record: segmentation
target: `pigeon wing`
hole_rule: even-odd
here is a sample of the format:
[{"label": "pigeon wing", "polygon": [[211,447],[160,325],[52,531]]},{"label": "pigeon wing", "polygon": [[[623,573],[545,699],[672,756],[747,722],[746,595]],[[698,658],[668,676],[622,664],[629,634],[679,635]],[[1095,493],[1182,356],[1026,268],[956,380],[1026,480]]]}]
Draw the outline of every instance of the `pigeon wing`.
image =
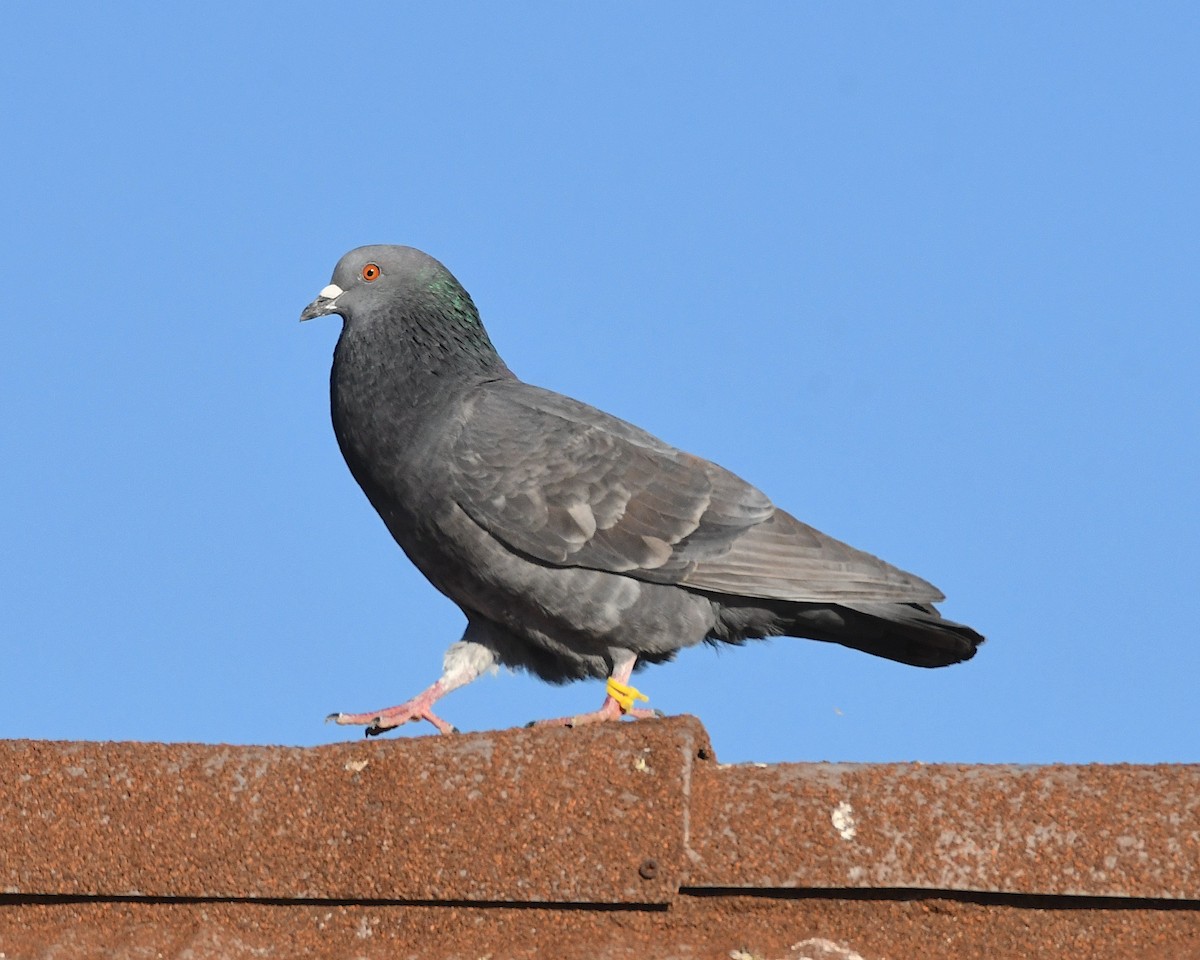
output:
[{"label": "pigeon wing", "polygon": [[514,380],[486,383],[469,398],[462,426],[450,448],[451,495],[474,521],[513,550],[549,564],[604,570],[653,582],[677,584],[712,593],[796,601],[881,600],[928,602],[942,598],[932,585],[823,534],[777,509],[761,491],[719,466],[669,446],[643,430],[578,401]]}]

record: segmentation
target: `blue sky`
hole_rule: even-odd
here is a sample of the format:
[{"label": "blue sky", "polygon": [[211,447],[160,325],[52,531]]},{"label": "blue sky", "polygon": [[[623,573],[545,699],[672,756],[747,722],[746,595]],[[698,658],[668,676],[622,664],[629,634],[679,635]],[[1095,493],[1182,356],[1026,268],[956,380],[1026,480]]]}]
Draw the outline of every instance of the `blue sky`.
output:
[{"label": "blue sky", "polygon": [[[340,321],[296,322],[345,250],[369,242],[411,243],[442,259],[472,293],[504,358],[522,378],[584,399],[737,471],[798,517],[933,581],[949,596],[942,610],[990,637],[972,663],[930,672],[787,638],[719,652],[698,648],[637,678],[657,708],[701,716],[722,760],[1198,761],[1200,442],[1199,15],[1194,4],[571,4],[277,5],[6,7],[9,46],[0,68],[6,356],[0,386],[0,737],[316,744],[356,736],[321,722],[326,712],[391,706],[430,683],[464,619],[409,566],[347,473],[329,428],[327,375]],[[450,695],[440,712],[466,731],[509,726],[598,706],[599,682],[557,688],[505,673]]]}]

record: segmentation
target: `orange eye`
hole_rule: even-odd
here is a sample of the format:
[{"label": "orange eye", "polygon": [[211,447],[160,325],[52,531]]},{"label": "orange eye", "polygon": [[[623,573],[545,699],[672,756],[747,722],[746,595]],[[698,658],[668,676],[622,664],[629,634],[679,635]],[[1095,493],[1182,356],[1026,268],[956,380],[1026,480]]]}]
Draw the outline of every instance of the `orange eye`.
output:
[{"label": "orange eye", "polygon": [[361,271],[361,275],[364,280],[368,282],[374,282],[381,274],[380,266],[372,262],[365,264]]}]

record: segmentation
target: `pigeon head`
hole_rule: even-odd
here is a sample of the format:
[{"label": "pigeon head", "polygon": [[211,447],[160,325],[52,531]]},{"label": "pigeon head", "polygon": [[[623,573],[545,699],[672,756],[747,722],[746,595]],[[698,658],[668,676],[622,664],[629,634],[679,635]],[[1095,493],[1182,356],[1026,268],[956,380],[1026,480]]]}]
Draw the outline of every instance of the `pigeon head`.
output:
[{"label": "pigeon head", "polygon": [[445,358],[456,355],[474,366],[495,367],[506,370],[482,325],[477,308],[458,280],[438,260],[412,247],[392,245],[368,245],[347,252],[336,265],[330,282],[302,312],[301,321],[334,313],[344,319],[344,333],[360,332],[377,344],[403,344],[403,350]]},{"label": "pigeon head", "polygon": [[349,322],[383,313],[392,314],[408,308],[451,306],[478,316],[470,297],[449,271],[435,259],[414,248],[389,245],[370,245],[357,248],[344,255],[336,265],[330,282],[301,314],[301,321],[336,313]]}]

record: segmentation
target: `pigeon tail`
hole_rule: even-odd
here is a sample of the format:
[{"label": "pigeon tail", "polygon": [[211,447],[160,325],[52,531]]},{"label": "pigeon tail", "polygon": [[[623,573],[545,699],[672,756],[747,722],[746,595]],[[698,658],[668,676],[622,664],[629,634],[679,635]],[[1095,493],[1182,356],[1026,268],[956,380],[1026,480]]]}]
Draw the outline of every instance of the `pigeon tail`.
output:
[{"label": "pigeon tail", "polygon": [[925,604],[888,602],[857,602],[853,604],[766,601],[748,598],[716,597],[720,612],[710,639],[739,644],[749,639],[784,635],[833,643],[906,664],[930,668],[952,665],[972,658],[984,637],[968,626],[943,618],[934,607]]},{"label": "pigeon tail", "polygon": [[[844,631],[828,638],[845,646],[902,663],[929,668],[947,666],[968,660],[974,656],[984,637],[968,626],[944,618],[930,605],[899,603],[857,603],[835,608],[845,624]],[[815,635],[813,639],[827,639]]]}]

